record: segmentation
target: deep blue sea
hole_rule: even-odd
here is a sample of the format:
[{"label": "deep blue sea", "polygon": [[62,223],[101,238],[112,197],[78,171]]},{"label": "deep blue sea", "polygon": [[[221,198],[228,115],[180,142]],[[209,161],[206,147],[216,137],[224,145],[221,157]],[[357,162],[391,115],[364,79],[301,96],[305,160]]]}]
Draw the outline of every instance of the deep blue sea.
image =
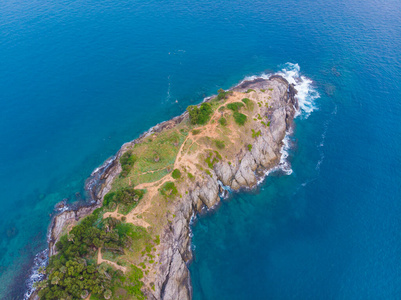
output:
[{"label": "deep blue sea", "polygon": [[234,194],[214,212],[198,217],[193,226],[194,260],[190,267],[194,300],[211,299],[401,299],[401,2],[397,0],[286,0],[229,0],[122,1],[100,0],[2,0],[0,4],[0,187],[1,194],[0,243],[0,299],[22,299],[33,258],[46,247],[46,233],[55,204],[64,199],[73,202],[84,198],[84,181],[96,167],[116,152],[123,143],[133,139],[153,125],[183,112],[187,105],[197,103],[221,88],[229,88],[248,76],[273,73],[292,66],[300,66],[299,74],[313,81],[313,88],[321,97],[309,100],[312,109],[297,117],[287,160],[293,172],[289,175],[281,171],[272,172],[256,191]]}]

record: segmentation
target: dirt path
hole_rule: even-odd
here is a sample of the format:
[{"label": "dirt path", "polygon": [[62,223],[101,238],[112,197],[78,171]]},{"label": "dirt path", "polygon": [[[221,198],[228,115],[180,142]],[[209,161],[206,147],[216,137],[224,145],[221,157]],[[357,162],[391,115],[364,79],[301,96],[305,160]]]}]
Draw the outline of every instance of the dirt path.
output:
[{"label": "dirt path", "polygon": [[[219,138],[219,133],[217,132],[218,124],[218,120],[221,114],[218,110],[221,106],[237,101],[240,101],[243,96],[243,93],[235,93],[229,97],[226,102],[218,107],[212,115],[210,120],[215,120],[199,128],[202,131],[197,135],[193,135],[190,131],[188,134],[179,149],[173,165],[173,169],[177,169],[184,166],[192,172],[196,172],[197,168],[196,165],[198,153],[202,152],[206,147],[198,142],[201,138],[206,136],[212,138]],[[138,216],[143,215],[151,206],[151,199],[158,194],[158,190],[165,182],[174,180],[173,179],[170,173],[155,182],[142,183],[134,187],[137,189],[146,189],[147,191],[143,200],[131,212],[126,215],[126,221],[138,226],[141,226],[147,228],[151,225]],[[104,214],[104,219],[110,216],[117,219],[120,219],[125,215],[118,213],[118,208],[113,212],[108,212]],[[198,145],[199,149],[193,153],[189,154],[189,150],[194,143]],[[161,168],[161,169],[149,171],[140,174],[138,175],[157,172],[166,168]],[[184,152],[184,147],[189,139],[193,141]],[[237,137],[231,133],[228,138],[232,140]],[[233,124],[229,124],[227,127],[233,132]]]},{"label": "dirt path", "polygon": [[[213,125],[210,121],[207,125],[205,125],[199,128],[203,131],[199,134],[194,136],[190,131],[181,145],[175,160],[174,165],[174,169],[179,168],[185,161],[186,165],[194,165],[196,155],[189,155],[186,159],[187,151],[184,153],[183,149],[188,139],[192,139],[193,143],[188,147],[188,151],[195,142],[200,148],[200,149],[205,148],[198,143],[199,139],[205,136],[215,138],[220,135],[215,131],[218,125],[217,121],[221,113],[217,110],[222,106],[232,102],[239,101],[243,95],[235,93],[228,98],[226,102],[218,107],[213,114],[210,120],[216,119]],[[157,181],[149,183],[142,183],[134,188],[141,189],[148,189],[148,192],[151,193],[150,198],[154,197],[154,192],[165,182],[172,179],[170,173]]]},{"label": "dirt path", "polygon": [[123,266],[121,266],[114,262],[106,260],[103,259],[101,253],[101,246],[98,251],[97,262],[97,264],[100,264],[104,262],[108,264],[109,264],[115,268],[120,270],[124,273],[126,272],[127,268]]},{"label": "dirt path", "polygon": [[165,168],[159,168],[161,169],[147,171],[139,174],[137,175],[139,176],[151,173],[154,173],[165,169],[168,167],[163,167]]},{"label": "dirt path", "polygon": [[142,219],[136,217],[143,213],[148,209],[150,205],[148,201],[143,202],[146,203],[139,208],[139,205],[126,215],[125,215],[118,213],[118,206],[115,211],[111,212],[106,212],[103,216],[103,218],[111,217],[116,219],[121,220],[121,218],[125,216],[126,218],[126,222],[132,223],[133,225],[137,226],[141,226],[147,228],[151,225]]}]

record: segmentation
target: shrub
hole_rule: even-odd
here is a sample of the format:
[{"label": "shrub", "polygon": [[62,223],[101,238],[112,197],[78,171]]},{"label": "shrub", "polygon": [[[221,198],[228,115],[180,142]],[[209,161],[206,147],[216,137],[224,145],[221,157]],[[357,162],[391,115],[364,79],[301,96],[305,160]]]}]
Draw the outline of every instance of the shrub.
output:
[{"label": "shrub", "polygon": [[220,106],[218,110],[219,112],[223,112],[225,110],[225,106]]},{"label": "shrub", "polygon": [[192,129],[192,134],[195,135],[199,134],[199,133],[202,131],[198,129],[194,129],[193,131]]},{"label": "shrub", "polygon": [[145,299],[145,297],[141,290],[144,283],[140,280],[143,278],[143,271],[137,267],[133,265],[131,265],[131,269],[127,276],[130,282],[127,287],[128,294],[135,296],[136,299],[140,300]]},{"label": "shrub", "polygon": [[207,153],[207,157],[206,157],[205,161],[210,169],[213,169],[215,163],[219,162],[219,158],[221,161],[221,156],[216,150],[215,153],[214,153],[210,151],[210,152]]},{"label": "shrub", "polygon": [[171,197],[178,194],[178,191],[174,183],[169,181],[165,182],[159,190],[159,191],[161,195]]},{"label": "shrub", "polygon": [[267,90],[272,91],[273,91],[273,88],[270,88]]},{"label": "shrub", "polygon": [[215,140],[216,147],[219,149],[223,149],[225,148],[225,144],[224,141],[220,140]]},{"label": "shrub", "polygon": [[235,112],[238,112],[244,105],[243,103],[239,102],[235,102],[227,104],[227,108]]},{"label": "shrub", "polygon": [[232,91],[224,91],[223,89],[219,89],[218,92],[218,94],[216,98],[214,98],[218,101],[225,99],[227,99],[227,95],[228,96],[232,94]]},{"label": "shrub", "polygon": [[244,98],[241,100],[244,104],[245,102],[245,105],[248,105],[249,104],[251,100],[248,98]]},{"label": "shrub", "polygon": [[261,131],[260,130],[257,132],[256,133],[254,129],[252,129],[252,138],[255,138],[260,136],[261,135]]},{"label": "shrub", "polygon": [[223,89],[219,89],[218,91],[217,100],[220,100],[225,99],[226,96],[228,92],[225,92]]},{"label": "shrub", "polygon": [[114,192],[110,192],[105,195],[103,201],[103,206],[113,210],[119,203],[120,205],[119,210],[124,211],[121,213],[127,213],[134,208],[137,204],[139,200],[141,200],[146,191],[142,190],[138,190],[128,187]]},{"label": "shrub", "polygon": [[189,179],[193,180],[194,179],[194,175],[192,173],[188,172],[188,175]]},{"label": "shrub", "polygon": [[196,106],[190,106],[186,109],[189,113],[191,124],[206,124],[209,120],[213,110],[210,103],[205,102],[201,104],[199,108]]},{"label": "shrub", "polygon": [[267,90],[264,89],[260,89],[261,92],[265,92]]},{"label": "shrub", "polygon": [[238,112],[234,112],[233,116],[235,121],[238,125],[244,125],[247,119],[247,116],[243,114]]},{"label": "shrub", "polygon": [[254,106],[254,102],[248,98],[243,98],[241,101],[246,104],[247,109],[252,110],[253,110]]},{"label": "shrub", "polygon": [[246,93],[255,92],[257,92],[253,89],[248,89],[246,92]]},{"label": "shrub", "polygon": [[249,143],[247,147],[249,151],[251,151],[253,146],[250,144]]},{"label": "shrub", "polygon": [[181,177],[181,173],[179,169],[175,169],[172,173],[172,177],[175,179],[179,179]]},{"label": "shrub", "polygon": [[225,126],[227,125],[227,122],[226,118],[222,117],[218,120],[220,125]]},{"label": "shrub", "polygon": [[120,162],[122,169],[121,174],[120,172],[120,177],[125,177],[127,176],[137,160],[137,156],[133,154],[132,155],[132,151],[126,151],[120,158]]}]

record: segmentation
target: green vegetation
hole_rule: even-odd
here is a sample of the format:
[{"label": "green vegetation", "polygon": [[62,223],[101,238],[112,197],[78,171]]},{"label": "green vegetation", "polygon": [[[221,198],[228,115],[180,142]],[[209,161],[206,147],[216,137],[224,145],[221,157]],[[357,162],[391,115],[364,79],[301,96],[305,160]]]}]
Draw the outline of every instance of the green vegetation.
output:
[{"label": "green vegetation", "polygon": [[222,158],[222,157],[219,152],[215,151],[214,152],[210,151],[207,154],[205,161],[210,169],[213,169],[215,163],[219,162]]},{"label": "green vegetation", "polygon": [[187,136],[187,131],[181,132],[176,128],[172,128],[153,135],[150,143],[147,138],[136,144],[130,150],[137,158],[135,162],[135,166],[131,169],[126,177],[118,177],[113,182],[113,190],[117,190],[132,185],[138,185],[142,183],[157,181],[171,172],[177,155],[181,145]]},{"label": "green vegetation", "polygon": [[166,181],[159,190],[160,194],[164,196],[171,197],[172,197],[178,194],[178,191],[174,183],[170,181]]},{"label": "green vegetation", "polygon": [[246,93],[255,92],[257,92],[253,89],[248,89],[246,92]]},{"label": "green vegetation", "polygon": [[225,110],[225,106],[220,106],[218,110],[219,112],[223,112]]},{"label": "green vegetation", "polygon": [[181,173],[180,170],[176,169],[172,172],[172,175],[173,179],[179,179],[181,177]]},{"label": "green vegetation", "polygon": [[267,90],[272,91],[273,91],[273,88],[270,88]]},{"label": "green vegetation", "polygon": [[235,112],[238,112],[243,106],[244,108],[244,104],[240,102],[235,102],[227,104],[227,108]]},{"label": "green vegetation", "polygon": [[132,151],[126,151],[120,158],[120,162],[122,169],[121,174],[120,172],[120,177],[126,177],[134,165],[137,160],[137,156],[133,154],[132,155]]},{"label": "green vegetation", "polygon": [[244,125],[247,119],[247,116],[241,113],[235,111],[233,115],[235,122],[239,125]]},{"label": "green vegetation", "polygon": [[104,196],[103,207],[107,207],[109,209],[115,209],[119,204],[119,210],[122,214],[126,214],[134,208],[143,196],[145,192],[144,190],[137,190],[133,188],[128,187],[112,192],[110,192]]},{"label": "green vegetation", "polygon": [[260,136],[261,135],[261,131],[260,130],[257,132],[256,133],[254,129],[252,129],[252,138],[255,138]]},{"label": "green vegetation", "polygon": [[133,296],[137,299],[139,300],[143,300],[146,298],[145,297],[141,291],[142,285],[143,287],[143,283],[141,280],[143,277],[143,271],[137,267],[132,265],[130,271],[124,279],[123,277],[122,284],[124,286],[126,286],[126,291],[127,289],[128,294]]},{"label": "green vegetation", "polygon": [[216,97],[218,101],[222,100],[227,98],[228,95],[232,94],[232,92],[228,91],[227,92],[222,89],[220,89],[219,88],[218,93],[217,97]]},{"label": "green vegetation", "polygon": [[124,253],[124,248],[128,248],[132,246],[135,226],[131,224],[127,224],[112,218],[102,219],[101,209],[97,209],[89,216],[85,218],[68,233],[70,234],[62,236],[56,246],[58,253],[50,258],[46,271],[47,278],[36,285],[39,287],[39,297],[42,299],[78,299],[87,297],[90,292],[95,299],[111,299],[114,293],[119,289],[124,290],[138,299],[145,299],[140,289],[143,284],[140,280],[144,275],[137,272],[138,268],[131,266],[129,276],[124,276],[122,272],[104,264],[97,265],[95,259],[98,249],[101,247],[118,255]]},{"label": "green vegetation", "polygon": [[216,147],[219,149],[223,149],[225,148],[225,144],[224,141],[220,140],[215,140]]},{"label": "green vegetation", "polygon": [[246,104],[247,109],[252,111],[254,108],[254,102],[248,98],[243,98],[241,101]]},{"label": "green vegetation", "polygon": [[244,104],[245,102],[245,105],[247,105],[252,101],[248,98],[244,98],[241,100]]},{"label": "green vegetation", "polygon": [[189,172],[188,173],[188,178],[192,180],[195,178],[193,174]]},{"label": "green vegetation", "polygon": [[264,89],[260,89],[261,92],[265,92],[267,90]]},{"label": "green vegetation", "polygon": [[251,144],[248,144],[247,147],[249,151],[251,151],[253,147]]},{"label": "green vegetation", "polygon": [[192,134],[195,135],[199,134],[201,131],[200,129],[194,129],[193,131],[192,129]]},{"label": "green vegetation", "polygon": [[199,108],[196,106],[190,106],[186,109],[189,113],[190,119],[191,124],[200,124],[202,125],[207,123],[208,122],[213,111],[211,104],[207,102],[201,104]]},{"label": "green vegetation", "polygon": [[218,121],[220,125],[225,126],[227,125],[227,121],[226,118],[222,117],[218,120]]}]

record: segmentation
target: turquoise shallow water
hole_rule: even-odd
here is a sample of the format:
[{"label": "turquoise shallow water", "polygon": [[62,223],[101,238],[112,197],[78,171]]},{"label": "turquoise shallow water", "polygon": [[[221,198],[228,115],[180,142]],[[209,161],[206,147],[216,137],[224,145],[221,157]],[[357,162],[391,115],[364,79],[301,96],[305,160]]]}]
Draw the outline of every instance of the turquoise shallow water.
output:
[{"label": "turquoise shallow water", "polygon": [[401,110],[401,6],[399,1],[251,1],[119,1],[4,1],[0,3],[0,169],[2,216],[0,223],[0,299],[22,299],[26,270],[35,255],[46,247],[46,230],[55,204],[66,197],[71,202],[84,197],[82,184],[92,170],[117,151],[122,143],[132,139],[155,124],[181,113],[185,108],[221,88],[228,88],[249,75],[279,71],[287,61],[299,64],[302,74],[312,79],[321,97],[315,101],[318,108],[307,118],[302,115],[297,119],[289,159],[293,171],[292,175],[272,174],[255,192],[236,194],[213,214],[201,217],[193,227],[195,259],[190,268],[194,287],[194,299],[303,299],[399,299],[401,295],[400,237],[401,161],[399,156],[401,133],[399,122]]}]

